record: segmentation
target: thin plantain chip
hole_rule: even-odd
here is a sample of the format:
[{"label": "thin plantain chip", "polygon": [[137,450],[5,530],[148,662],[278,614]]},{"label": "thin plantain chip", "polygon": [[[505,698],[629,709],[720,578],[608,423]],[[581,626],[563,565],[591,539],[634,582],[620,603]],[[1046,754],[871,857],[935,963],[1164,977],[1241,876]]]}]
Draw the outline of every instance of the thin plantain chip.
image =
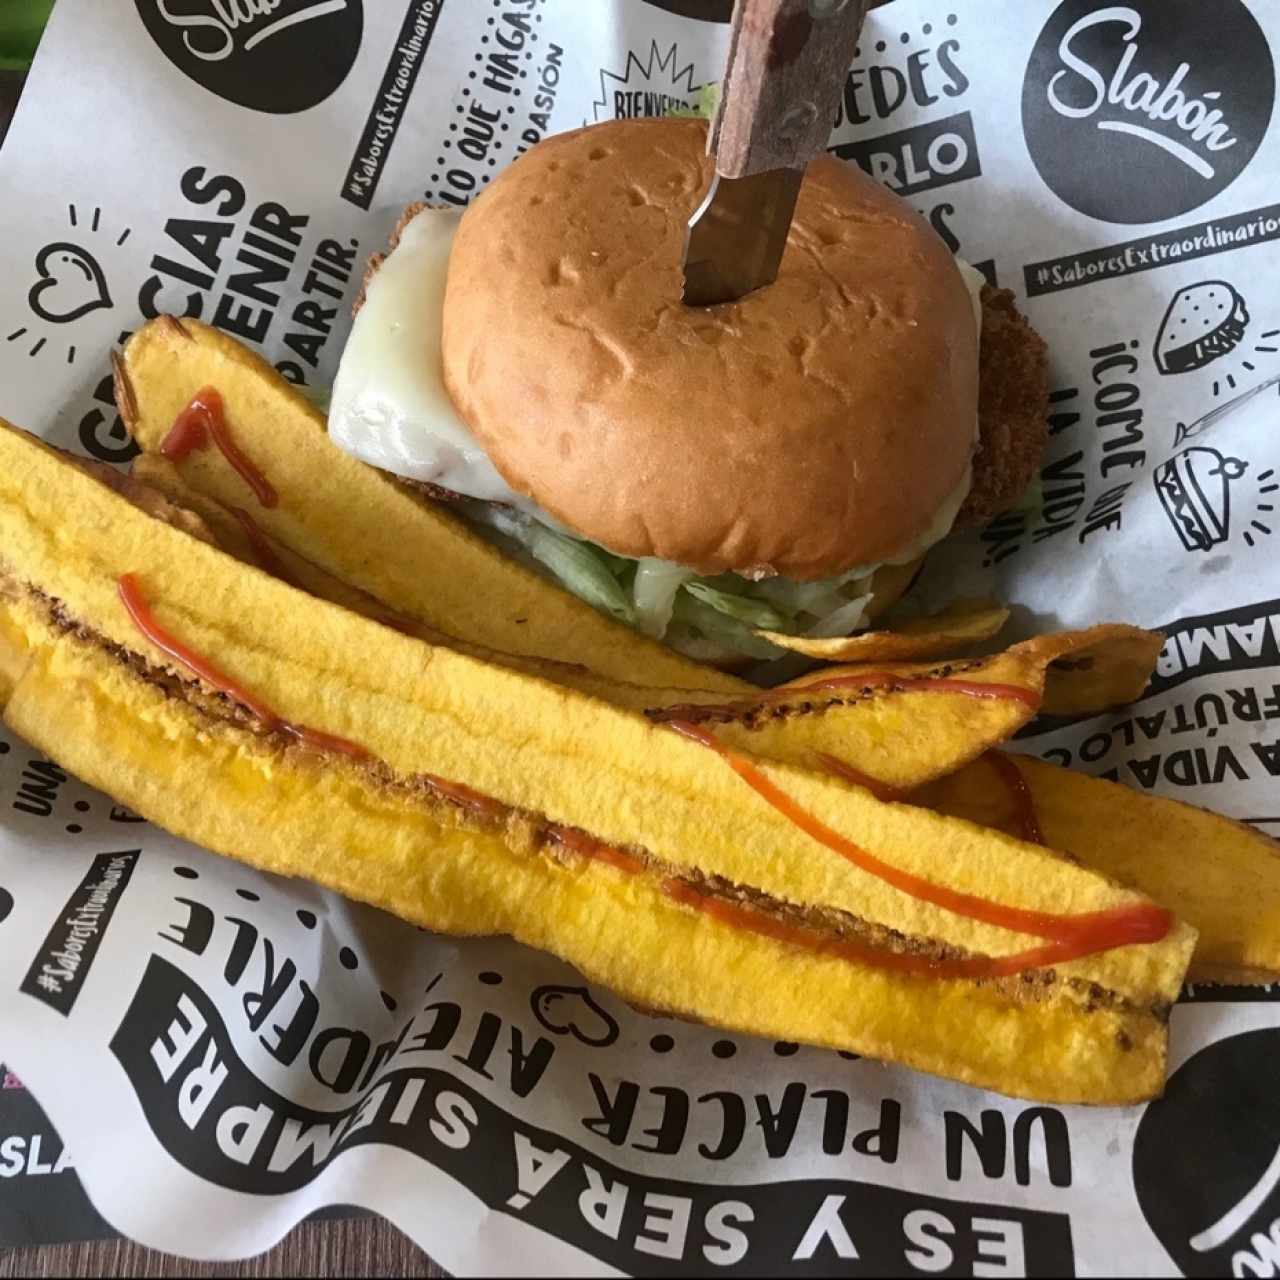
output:
[{"label": "thin plantain chip", "polygon": [[1110,625],[1093,646],[1075,650],[1058,658],[1049,669],[1041,712],[1047,715],[1070,717],[1091,715],[1136,701],[1143,694],[1155,668],[1165,638],[1161,633],[1128,626]]},{"label": "thin plantain chip", "polygon": [[996,636],[1008,620],[1010,609],[995,601],[959,599],[938,614],[904,623],[892,629],[866,632],[848,637],[826,638],[808,638],[767,631],[757,632],[761,637],[779,646],[815,659],[831,662],[878,662],[954,656],[973,644]]}]

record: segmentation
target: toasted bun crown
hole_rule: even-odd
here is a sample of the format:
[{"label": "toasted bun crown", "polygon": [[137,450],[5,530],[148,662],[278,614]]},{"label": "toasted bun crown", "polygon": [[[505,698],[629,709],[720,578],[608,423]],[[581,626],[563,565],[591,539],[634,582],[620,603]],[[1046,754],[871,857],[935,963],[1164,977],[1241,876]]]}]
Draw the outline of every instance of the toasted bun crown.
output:
[{"label": "toasted bun crown", "polygon": [[506,480],[567,526],[621,555],[660,557],[710,573],[728,570],[816,579],[893,556],[915,540],[962,481],[973,451],[977,406],[977,334],[968,292],[946,246],[913,210],[853,166],[822,156],[809,166],[776,283],[735,302],[703,310],[683,306],[681,258],[686,224],[712,177],[702,121],[627,119],[546,139],[498,177],[465,214],[449,263],[442,360],[453,402]]}]

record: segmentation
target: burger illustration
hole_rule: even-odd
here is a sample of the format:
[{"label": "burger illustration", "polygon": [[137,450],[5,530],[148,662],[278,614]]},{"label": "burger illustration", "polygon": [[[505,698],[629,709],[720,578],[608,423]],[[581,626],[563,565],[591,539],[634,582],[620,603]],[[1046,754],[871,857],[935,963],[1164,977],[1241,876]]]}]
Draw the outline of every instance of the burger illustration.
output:
[{"label": "burger illustration", "polygon": [[1187,551],[1206,551],[1226,541],[1229,535],[1230,483],[1244,475],[1248,463],[1207,447],[1191,447],[1159,466],[1154,475],[1155,486],[1167,516]]}]

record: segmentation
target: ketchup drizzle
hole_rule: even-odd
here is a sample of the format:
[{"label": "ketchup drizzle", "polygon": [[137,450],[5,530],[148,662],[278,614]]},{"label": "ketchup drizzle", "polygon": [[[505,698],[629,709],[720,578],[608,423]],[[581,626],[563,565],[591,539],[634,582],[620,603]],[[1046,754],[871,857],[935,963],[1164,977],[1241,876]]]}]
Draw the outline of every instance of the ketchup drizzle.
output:
[{"label": "ketchup drizzle", "polygon": [[1055,943],[1000,957],[981,956],[944,958],[872,947],[849,939],[827,937],[728,900],[711,897],[680,881],[666,880],[662,891],[670,898],[733,927],[856,964],[928,978],[984,979],[1013,976],[1028,970],[1067,962],[1093,953],[1094,948],[1084,944]]},{"label": "ketchup drizzle", "polygon": [[865,789],[872,793],[876,798],[884,802],[894,802],[904,799],[908,794],[908,789],[898,787],[884,782],[858,769],[854,766],[836,756],[826,753],[818,752],[815,759],[830,773]]},{"label": "ketchup drizzle", "polygon": [[241,525],[250,543],[254,556],[263,570],[289,585],[296,585],[275,551],[270,541],[248,512],[239,507],[223,504],[225,508]]},{"label": "ketchup drizzle", "polygon": [[882,860],[831,829],[789,797],[756,766],[700,726],[676,720],[668,727],[716,752],[740,778],[777,811],[815,840],[866,872],[921,901],[986,924],[1046,939],[1071,952],[1070,958],[1132,944],[1154,942],[1166,936],[1173,920],[1171,914],[1153,904],[1142,904],[1068,916],[1004,905],[932,882]]},{"label": "ketchup drizzle", "polygon": [[134,574],[126,573],[118,579],[119,596],[132,621],[147,639],[199,679],[246,707],[261,722],[266,732],[283,732],[318,750],[337,752],[358,759],[367,759],[370,753],[360,745],[347,739],[283,719],[269,706],[165,629],[156,619]]},{"label": "ketchup drizzle", "polygon": [[[1014,834],[1025,841],[1042,845],[1046,843],[1039,824],[1033,793],[1022,772],[1009,756],[996,750],[990,750],[983,757],[992,767],[1009,793],[1015,809],[1013,822]],[[912,789],[894,786],[863,772],[840,758],[826,753],[818,752],[815,757],[821,766],[834,775],[870,791],[876,798],[884,802],[909,801]]]},{"label": "ketchup drizzle", "polygon": [[622,850],[595,839],[581,830],[556,824],[548,828],[547,834],[551,840],[575,853],[593,860],[604,862],[629,874],[641,874],[646,870],[643,862]]},{"label": "ketchup drizzle", "polygon": [[[707,894],[685,882],[667,876],[660,882],[660,890],[667,898],[729,926],[847,962],[915,976],[937,979],[988,979],[1013,976],[1032,969],[1063,963],[1094,953],[1095,948],[1086,942],[1053,943],[1004,956],[938,957],[875,947],[844,938],[834,938],[791,924],[766,913],[726,899]],[[643,874],[643,863],[572,828],[552,827],[549,832],[552,839],[581,856],[608,864],[627,874]]]},{"label": "ketchup drizzle", "polygon": [[1023,773],[1011,757],[997,750],[986,752],[986,759],[998,774],[1013,800],[1016,810],[1015,824],[1019,837],[1031,843],[1045,844],[1035,807],[1034,795]]},{"label": "ketchup drizzle", "polygon": [[262,506],[272,508],[278,504],[278,494],[263,473],[236,445],[227,427],[222,397],[216,389],[210,386],[202,388],[178,416],[160,446],[161,455],[177,463],[196,450],[206,447],[210,436],[227,461],[249,486]]},{"label": "ketchup drizzle", "polygon": [[446,797],[486,818],[504,821],[511,811],[508,806],[465,785],[445,780],[434,775],[421,775],[430,787]]}]

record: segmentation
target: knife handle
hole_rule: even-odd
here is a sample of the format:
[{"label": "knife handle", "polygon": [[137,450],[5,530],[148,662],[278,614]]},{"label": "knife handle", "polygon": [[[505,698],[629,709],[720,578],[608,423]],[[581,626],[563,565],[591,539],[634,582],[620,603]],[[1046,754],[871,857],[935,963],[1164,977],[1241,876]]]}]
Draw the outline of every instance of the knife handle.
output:
[{"label": "knife handle", "polygon": [[737,178],[781,167],[801,168],[825,147],[835,119],[841,91],[860,33],[869,0],[736,0],[721,103],[711,130],[709,150],[716,157],[716,171],[724,177]]}]

